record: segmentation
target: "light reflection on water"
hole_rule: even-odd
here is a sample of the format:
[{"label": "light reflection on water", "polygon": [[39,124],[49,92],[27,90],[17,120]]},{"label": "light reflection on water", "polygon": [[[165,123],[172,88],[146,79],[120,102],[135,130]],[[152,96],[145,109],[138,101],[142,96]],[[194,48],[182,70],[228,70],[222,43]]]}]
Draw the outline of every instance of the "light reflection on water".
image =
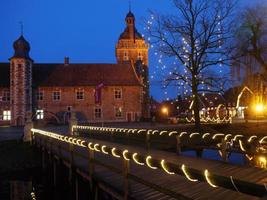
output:
[{"label": "light reflection on water", "polygon": [[[222,160],[218,152],[219,151],[214,150],[210,150],[204,149],[206,150],[203,150],[202,158],[216,160]],[[235,164],[245,165],[244,159],[244,155],[239,153],[231,153],[230,158],[229,156],[228,162]],[[196,157],[196,151],[190,150],[191,151],[186,151],[182,152],[182,155],[191,156]]]}]

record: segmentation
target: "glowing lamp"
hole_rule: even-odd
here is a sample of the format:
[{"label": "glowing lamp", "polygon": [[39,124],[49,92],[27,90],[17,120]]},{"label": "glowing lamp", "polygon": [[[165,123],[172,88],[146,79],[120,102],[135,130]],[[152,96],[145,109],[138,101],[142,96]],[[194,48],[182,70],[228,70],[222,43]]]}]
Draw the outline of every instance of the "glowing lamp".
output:
[{"label": "glowing lamp", "polygon": [[267,161],[266,157],[262,156],[259,156],[257,160],[258,160],[258,166],[261,168],[267,168]]},{"label": "glowing lamp", "polygon": [[167,107],[163,107],[162,110],[163,115],[164,114],[168,114],[168,108]]},{"label": "glowing lamp", "polygon": [[255,110],[258,112],[262,112],[264,109],[264,105],[262,104],[258,104],[255,106]]}]

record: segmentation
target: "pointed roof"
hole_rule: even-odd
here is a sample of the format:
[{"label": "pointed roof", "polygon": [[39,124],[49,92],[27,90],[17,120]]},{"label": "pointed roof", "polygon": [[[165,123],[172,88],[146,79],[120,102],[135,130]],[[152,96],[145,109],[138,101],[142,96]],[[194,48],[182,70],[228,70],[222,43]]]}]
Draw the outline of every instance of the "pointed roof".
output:
[{"label": "pointed roof", "polygon": [[30,48],[30,44],[29,43],[23,36],[22,34],[13,44],[14,52],[13,58],[12,56],[10,59],[15,58],[24,58],[32,61],[32,60],[29,55]]}]

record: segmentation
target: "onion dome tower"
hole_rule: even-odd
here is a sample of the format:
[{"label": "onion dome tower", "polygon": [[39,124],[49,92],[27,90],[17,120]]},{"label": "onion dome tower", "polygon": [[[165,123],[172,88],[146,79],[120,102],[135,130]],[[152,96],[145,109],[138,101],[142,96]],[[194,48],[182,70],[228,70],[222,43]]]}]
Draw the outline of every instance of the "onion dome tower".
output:
[{"label": "onion dome tower", "polygon": [[148,73],[148,49],[149,47],[145,40],[142,36],[137,30],[135,26],[135,17],[130,8],[129,11],[125,18],[126,26],[125,30],[121,34],[117,43],[116,48],[116,57],[118,63],[127,62],[131,62],[134,66],[136,73],[140,79],[143,84],[142,99],[142,118],[145,119],[150,118],[150,101]]},{"label": "onion dome tower", "polygon": [[146,44],[145,40],[142,36],[137,30],[135,26],[135,17],[133,13],[132,13],[130,9],[125,19],[126,25],[126,27],[124,31],[120,36],[118,42],[116,46],[116,54],[117,62],[133,61],[135,64],[137,60],[141,60],[147,67],[148,65],[148,44]]},{"label": "onion dome tower", "polygon": [[32,112],[32,65],[33,61],[29,55],[30,49],[30,45],[22,35],[13,43],[14,55],[10,59],[10,93],[11,97],[10,101],[11,107],[11,126],[21,126],[25,125],[25,120],[27,112]]}]

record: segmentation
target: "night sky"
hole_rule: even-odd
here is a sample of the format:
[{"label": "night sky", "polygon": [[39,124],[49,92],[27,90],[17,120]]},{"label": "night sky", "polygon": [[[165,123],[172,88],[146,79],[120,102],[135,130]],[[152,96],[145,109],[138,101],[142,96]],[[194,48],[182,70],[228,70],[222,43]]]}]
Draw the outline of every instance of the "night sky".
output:
[{"label": "night sky", "polygon": [[[70,56],[70,62],[77,63],[115,63],[115,45],[121,32],[124,30],[125,24],[124,20],[129,8],[129,0],[31,0],[0,0],[0,62],[8,62],[8,58],[12,56],[13,51],[12,44],[20,35],[20,27],[19,22],[23,20],[24,28],[24,35],[31,45],[31,49],[30,56],[38,63],[42,62],[49,63],[58,62],[62,63],[65,56]],[[143,19],[149,16],[148,9],[164,13],[168,13],[171,9],[172,4],[170,0],[132,0],[132,10],[136,17],[136,24],[139,32],[144,33]],[[151,94],[157,99],[161,99],[166,98],[162,95],[163,91],[159,87],[151,84]],[[157,59],[151,50],[150,55],[150,71],[156,65]],[[240,0],[239,6],[243,6],[250,2],[255,2],[258,0]],[[266,2],[267,0],[259,0],[259,2]]]}]

